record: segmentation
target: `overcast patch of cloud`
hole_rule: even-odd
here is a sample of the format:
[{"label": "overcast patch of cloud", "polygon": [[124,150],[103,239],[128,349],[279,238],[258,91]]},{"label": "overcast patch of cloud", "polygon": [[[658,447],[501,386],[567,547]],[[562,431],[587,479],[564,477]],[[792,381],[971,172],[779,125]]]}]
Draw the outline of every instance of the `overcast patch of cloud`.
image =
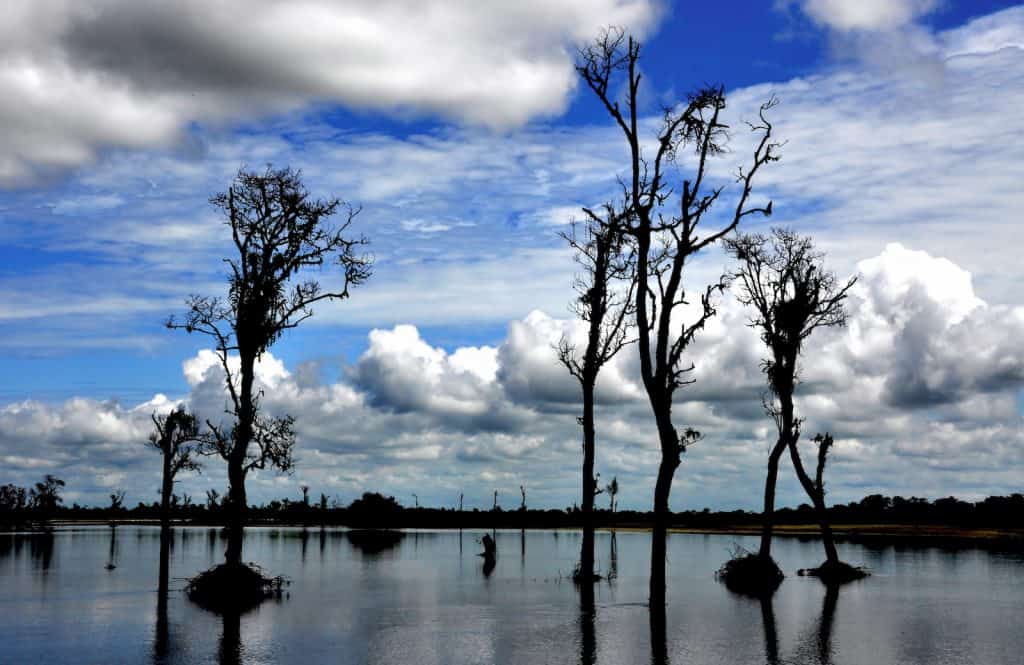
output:
[{"label": "overcast patch of cloud", "polygon": [[12,0],[0,17],[0,185],[20,185],[91,161],[106,148],[138,149],[189,143],[189,125],[240,120],[326,102],[409,115],[432,114],[471,124],[504,129],[563,111],[576,84],[573,62],[574,47],[606,25],[623,25],[641,36],[654,26],[660,10],[654,0],[568,0],[426,3],[403,0],[336,2],[313,0],[297,4],[280,0],[183,0],[172,4],[147,0],[101,0],[85,3],[62,0]]}]

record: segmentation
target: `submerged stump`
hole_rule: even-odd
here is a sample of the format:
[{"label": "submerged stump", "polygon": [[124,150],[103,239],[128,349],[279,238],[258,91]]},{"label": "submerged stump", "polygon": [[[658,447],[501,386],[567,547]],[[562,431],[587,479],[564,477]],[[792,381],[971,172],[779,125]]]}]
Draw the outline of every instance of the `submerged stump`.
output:
[{"label": "submerged stump", "polygon": [[778,588],[785,576],[775,561],[770,557],[763,557],[758,554],[747,551],[738,547],[731,559],[722,565],[716,573],[716,578],[721,582],[731,591],[742,594],[758,596],[772,593]]},{"label": "submerged stump", "polygon": [[189,599],[205,609],[218,613],[241,612],[254,608],[265,600],[272,598],[282,598],[283,588],[290,583],[284,576],[270,577],[265,575],[260,567],[254,564],[224,563],[213,567],[190,579],[185,589]]}]

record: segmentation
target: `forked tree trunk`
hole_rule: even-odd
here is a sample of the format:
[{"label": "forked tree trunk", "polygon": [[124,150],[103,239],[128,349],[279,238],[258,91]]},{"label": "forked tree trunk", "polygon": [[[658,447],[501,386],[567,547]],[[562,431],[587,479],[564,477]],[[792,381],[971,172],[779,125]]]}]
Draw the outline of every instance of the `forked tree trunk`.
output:
[{"label": "forked tree trunk", "polygon": [[785,439],[780,437],[770,452],[764,494],[764,506],[762,520],[763,521],[759,555],[762,559],[770,559],[773,535],[775,498],[779,461],[786,447]]},{"label": "forked tree trunk", "polygon": [[815,514],[818,522],[826,555],[826,561],[833,564],[840,563],[833,533],[828,520],[827,511],[824,499],[824,489],[816,486],[804,469],[800,455],[794,441],[789,446],[792,461],[799,480],[808,496],[811,500],[815,510]]}]

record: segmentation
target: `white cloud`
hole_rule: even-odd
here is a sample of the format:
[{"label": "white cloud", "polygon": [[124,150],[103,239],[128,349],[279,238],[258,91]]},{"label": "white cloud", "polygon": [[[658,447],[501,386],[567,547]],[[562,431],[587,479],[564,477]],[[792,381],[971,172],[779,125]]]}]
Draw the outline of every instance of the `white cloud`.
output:
[{"label": "white cloud", "polygon": [[802,0],[801,6],[804,12],[815,21],[836,30],[844,31],[859,30],[890,30],[901,27],[934,10],[939,4],[937,0],[859,0],[851,2],[850,0]]},{"label": "white cloud", "polygon": [[[371,331],[367,350],[338,382],[324,383],[290,370],[273,355],[265,355],[258,373],[263,409],[296,416],[298,465],[295,477],[253,476],[250,494],[256,502],[277,497],[303,483],[349,501],[364,490],[382,490],[401,497],[417,491],[423,503],[448,505],[464,490],[470,505],[486,506],[495,487],[505,497],[525,483],[533,505],[566,506],[576,499],[579,469],[578,387],[556,360],[551,344],[564,335],[579,335],[579,324],[536,311],[510,324],[499,346],[440,348],[429,343],[413,325]],[[838,441],[827,477],[832,501],[854,500],[869,492],[933,496],[956,494],[969,497],[1018,491],[1024,459],[1024,431],[1018,399],[1024,380],[1019,341],[1024,335],[1024,307],[988,304],[974,294],[969,273],[950,261],[894,245],[860,264],[860,280],[849,303],[850,324],[846,329],[817,332],[806,346],[796,404],[808,441],[816,431],[831,431]],[[0,447],[12,481],[28,484],[44,471],[57,473],[85,500],[103,502],[111,486],[125,487],[131,500],[155,498],[159,465],[144,443],[151,426],[148,414],[184,402],[205,416],[217,417],[225,403],[223,379],[211,351],[201,351],[181,365],[191,391],[180,399],[159,395],[133,408],[78,397],[56,405],[28,401],[0,407]],[[696,363],[696,384],[680,388],[675,410],[678,425],[697,427],[706,438],[688,452],[675,483],[674,508],[757,506],[772,427],[760,406],[764,380],[758,365],[764,351],[740,304],[729,298],[687,355]],[[598,467],[603,479],[616,474],[624,488],[623,506],[647,507],[658,455],[649,409],[636,377],[636,347],[627,348],[602,372],[598,413]],[[224,484],[222,464],[213,459],[203,476],[186,478],[180,489],[195,494]],[[788,504],[805,501],[791,474],[783,473],[780,500]]]},{"label": "white cloud", "polygon": [[466,123],[505,128],[562,112],[575,85],[573,46],[592,37],[604,25],[623,25],[642,35],[657,19],[658,9],[652,0],[584,0],[424,3],[406,0],[338,2],[312,0],[299,4],[275,0],[209,2],[184,0],[171,4],[146,0],[102,0],[86,3],[57,0],[13,0],[0,17],[0,100],[0,113],[6,118],[0,133],[0,184],[21,185],[47,173],[92,161],[102,149],[164,146],[187,141],[189,123],[215,123],[328,102],[401,114],[436,114]]}]

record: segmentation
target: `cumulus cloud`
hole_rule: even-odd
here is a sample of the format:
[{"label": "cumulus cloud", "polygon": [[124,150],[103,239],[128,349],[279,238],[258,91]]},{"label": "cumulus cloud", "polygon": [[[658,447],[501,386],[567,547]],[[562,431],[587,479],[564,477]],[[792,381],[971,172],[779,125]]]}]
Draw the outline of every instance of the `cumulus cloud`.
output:
[{"label": "cumulus cloud", "polygon": [[937,0],[861,0],[857,2],[851,2],[844,0],[804,0],[800,3],[803,10],[812,20],[833,29],[842,31],[861,30],[890,30],[901,27],[930,12],[938,6]]},{"label": "cumulus cloud", "polygon": [[0,132],[0,184],[22,184],[54,170],[81,165],[106,148],[140,148],[184,142],[191,123],[216,123],[326,102],[401,113],[430,113],[469,123],[504,128],[563,111],[576,82],[572,62],[573,45],[588,39],[603,25],[623,25],[642,35],[657,20],[658,8],[652,0],[631,0],[420,3],[406,0],[339,2],[315,0],[298,4],[276,0],[208,2],[185,0],[171,4],[147,0],[103,0],[87,3],[58,0],[14,0],[0,18],[0,84],[0,114],[6,119]]},{"label": "cumulus cloud", "polygon": [[[298,420],[297,475],[254,474],[250,494],[261,502],[305,484],[348,501],[369,488],[407,497],[416,491],[424,502],[447,505],[464,491],[471,505],[487,506],[493,489],[509,495],[524,483],[537,505],[564,506],[575,500],[579,470],[578,387],[556,360],[553,343],[580,334],[578,323],[537,311],[511,323],[497,346],[435,347],[411,324],[371,331],[366,351],[334,382],[324,382],[289,369],[273,354],[264,354],[256,375],[264,409],[275,415],[291,414]],[[837,439],[828,479],[833,501],[853,500],[869,492],[975,496],[1016,491],[1024,450],[1018,395],[1024,386],[1024,366],[1017,345],[1024,330],[1024,306],[990,305],[974,293],[970,274],[951,261],[893,243],[879,255],[859,262],[859,280],[849,302],[849,326],[815,334],[805,351],[797,403],[806,433],[829,430]],[[215,419],[225,406],[223,374],[213,353],[204,349],[181,364],[190,392],[177,398],[160,395],[134,407],[80,398],[53,405],[29,401],[0,406],[0,454],[11,481],[27,483],[46,471],[66,477],[76,500],[103,502],[110,487],[126,487],[134,500],[154,498],[159,466],[143,444],[150,428],[149,414],[183,403]],[[678,424],[702,430],[706,439],[688,451],[676,483],[674,508],[757,506],[765,454],[774,434],[759,400],[765,382],[758,365],[764,351],[742,305],[729,298],[686,356],[695,363],[695,384],[679,389],[675,411]],[[637,374],[636,349],[630,346],[603,371],[598,412],[598,471],[619,477],[625,506],[646,507],[658,460],[656,437]],[[186,477],[180,489],[196,495],[225,483],[222,465],[212,459],[202,477]],[[792,503],[805,500],[790,474],[784,474],[780,499]]]}]

